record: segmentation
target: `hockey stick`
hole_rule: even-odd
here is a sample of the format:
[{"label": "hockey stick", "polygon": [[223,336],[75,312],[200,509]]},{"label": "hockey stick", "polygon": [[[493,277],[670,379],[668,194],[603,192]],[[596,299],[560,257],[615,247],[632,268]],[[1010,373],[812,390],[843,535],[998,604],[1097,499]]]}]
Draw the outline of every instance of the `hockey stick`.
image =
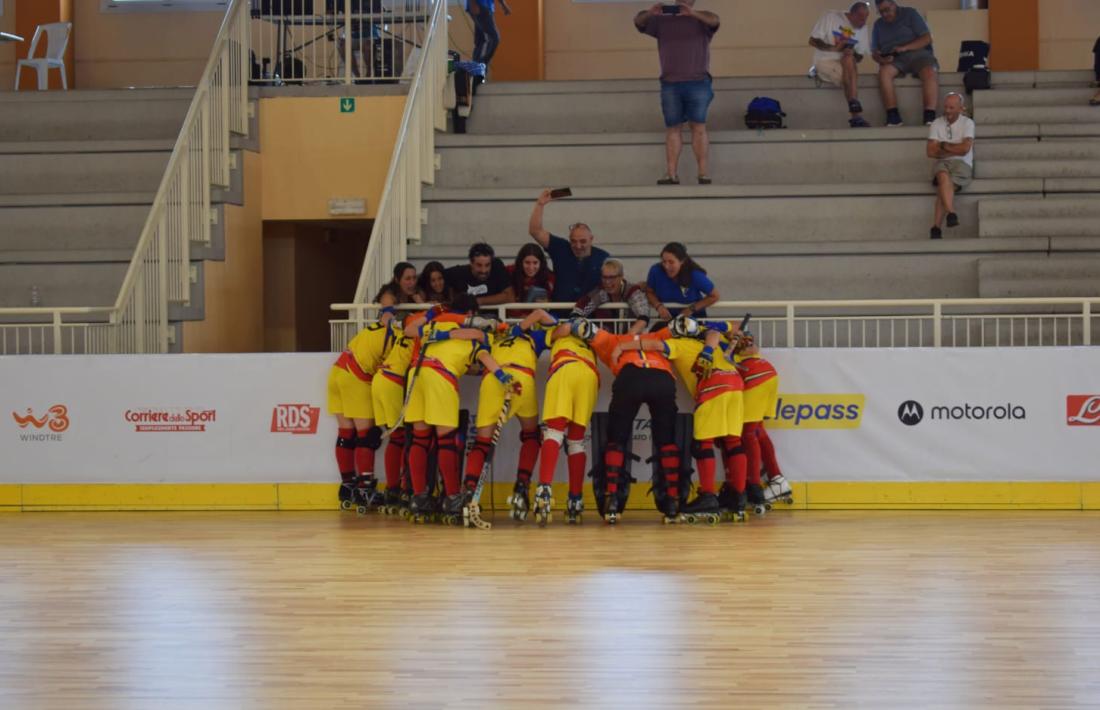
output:
[{"label": "hockey stick", "polygon": [[482,519],[480,515],[480,498],[486,478],[486,472],[491,466],[492,455],[499,440],[503,427],[510,415],[511,401],[513,390],[509,386],[505,391],[503,406],[495,424],[489,448],[490,452],[484,463],[471,499],[463,511],[466,528],[471,526],[486,530],[491,529],[492,524]]},{"label": "hockey stick", "polygon": [[413,386],[418,378],[425,356],[427,348],[430,343],[426,342],[422,342],[412,374],[406,385],[406,390],[402,408],[394,425],[386,430],[381,435],[381,441],[384,442],[388,440],[392,433],[404,425],[407,410],[413,390]]}]

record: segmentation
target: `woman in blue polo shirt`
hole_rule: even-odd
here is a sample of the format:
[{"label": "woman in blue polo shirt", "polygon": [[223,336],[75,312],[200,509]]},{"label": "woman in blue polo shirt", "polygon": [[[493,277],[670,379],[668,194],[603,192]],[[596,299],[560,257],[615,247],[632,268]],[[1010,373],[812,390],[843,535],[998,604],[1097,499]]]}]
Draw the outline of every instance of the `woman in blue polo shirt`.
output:
[{"label": "woman in blue polo shirt", "polygon": [[671,242],[665,246],[661,253],[661,262],[652,266],[647,277],[647,294],[650,303],[657,311],[660,319],[667,321],[673,319],[673,314],[663,305],[667,302],[687,304],[679,313],[689,316],[706,317],[706,308],[719,300],[720,296],[713,283],[706,275],[706,271],[689,256],[684,245],[678,242]]}]

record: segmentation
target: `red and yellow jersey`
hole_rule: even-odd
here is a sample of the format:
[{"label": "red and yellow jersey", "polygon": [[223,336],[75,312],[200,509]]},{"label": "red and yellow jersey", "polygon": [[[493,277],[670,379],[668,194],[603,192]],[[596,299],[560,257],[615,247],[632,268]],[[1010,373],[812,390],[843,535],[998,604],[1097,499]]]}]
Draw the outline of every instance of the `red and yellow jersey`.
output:
[{"label": "red and yellow jersey", "polygon": [[[597,330],[596,334],[592,341],[592,348],[604,364],[617,376],[624,366],[630,365],[647,369],[655,369],[667,372],[672,376],[672,367],[670,362],[663,352],[629,351],[624,352],[617,362],[613,362],[610,357],[617,344],[632,341],[635,336],[631,335],[614,335],[602,330]],[[655,336],[643,336],[649,338]]]},{"label": "red and yellow jersey", "polygon": [[570,362],[581,362],[598,374],[596,363],[596,355],[588,343],[570,333],[555,339],[551,331],[547,336],[547,341],[550,346],[551,356],[549,375],[551,376],[562,366]]},{"label": "red and yellow jersey", "polygon": [[[449,373],[451,382],[457,387],[458,377],[462,376],[476,360],[477,353],[481,350],[482,346],[479,342],[467,340],[454,339],[429,343],[426,347],[423,362],[423,366],[432,368],[441,374]],[[435,331],[449,331],[461,329],[462,325],[458,323],[433,321],[425,326],[423,331],[424,337]]]},{"label": "red and yellow jersey", "polygon": [[546,349],[546,332],[541,330],[532,330],[520,338],[506,332],[494,334],[490,337],[490,353],[495,361],[502,367],[510,367],[522,370],[533,376],[536,368],[539,355]]},{"label": "red and yellow jersey", "polygon": [[394,341],[379,366],[377,374],[400,384],[404,385],[406,375],[413,360],[415,343],[414,339],[406,336],[399,329],[395,334]]},{"label": "red and yellow jersey", "polygon": [[369,381],[378,368],[396,337],[398,333],[396,329],[381,323],[374,323],[361,330],[349,343],[345,350],[336,361],[335,366],[345,369],[361,379]]},{"label": "red and yellow jersey", "polygon": [[726,391],[739,391],[743,389],[743,384],[735,366],[724,357],[720,349],[715,348],[711,374],[701,387],[706,392],[706,398],[701,398],[699,375],[701,368],[697,360],[705,345],[704,341],[696,338],[672,337],[666,328],[652,335],[664,340],[669,349],[668,357],[692,398],[698,401],[704,401]]},{"label": "red and yellow jersey", "polygon": [[777,371],[772,364],[758,355],[738,356],[736,367],[744,382],[745,389],[753,389],[778,376]]}]

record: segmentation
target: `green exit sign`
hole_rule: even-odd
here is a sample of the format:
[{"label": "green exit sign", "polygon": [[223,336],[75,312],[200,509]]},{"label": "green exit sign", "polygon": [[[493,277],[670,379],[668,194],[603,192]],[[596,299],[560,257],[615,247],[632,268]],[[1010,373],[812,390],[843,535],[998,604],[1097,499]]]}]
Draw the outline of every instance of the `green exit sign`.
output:
[{"label": "green exit sign", "polygon": [[340,113],[354,113],[356,109],[356,99],[353,97],[345,97],[340,99]]}]

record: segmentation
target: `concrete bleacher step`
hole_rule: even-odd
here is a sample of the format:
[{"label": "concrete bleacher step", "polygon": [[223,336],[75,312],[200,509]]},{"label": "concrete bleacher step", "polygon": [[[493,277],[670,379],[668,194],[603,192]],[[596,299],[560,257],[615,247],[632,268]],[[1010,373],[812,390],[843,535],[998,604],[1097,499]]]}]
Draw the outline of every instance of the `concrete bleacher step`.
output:
[{"label": "concrete bleacher step", "polygon": [[[789,196],[783,196],[782,186],[738,186],[623,188],[586,188],[573,198],[547,208],[546,227],[563,231],[566,224],[579,221],[589,223],[599,238],[617,242],[636,241],[660,245],[671,240],[698,243],[721,241],[833,241],[879,239],[902,239],[926,235],[932,219],[932,188],[930,183],[903,183],[903,194],[894,194],[882,187],[896,189],[899,184],[790,186]],[[428,220],[423,232],[425,244],[469,244],[471,234],[491,243],[503,243],[518,232],[523,235],[536,194],[522,190],[432,191],[426,197]],[[963,224],[955,230],[960,238],[978,236],[978,193],[962,193],[956,207]],[[1023,181],[1031,189],[1024,192],[1034,194],[1042,181]],[[1012,199],[1018,195],[1006,193],[1004,199]]]},{"label": "concrete bleacher step", "polygon": [[87,153],[0,154],[0,193],[6,196],[51,193],[114,193],[155,192],[159,186],[171,152],[152,152]]},{"label": "concrete bleacher step", "polygon": [[1084,197],[1059,196],[1038,199],[1030,198],[1014,200],[980,200],[978,210],[981,237],[999,237],[1040,236],[1057,237],[1100,236],[1100,199],[1094,196]]},{"label": "concrete bleacher step", "polygon": [[980,134],[981,126],[1000,124],[1038,123],[1043,124],[1100,124],[1100,109],[1085,104],[1079,105],[1014,106],[979,107],[974,110],[974,118]]},{"label": "concrete bleacher step", "polygon": [[1056,105],[1086,105],[1095,92],[1083,83],[1077,88],[1004,88],[974,92],[971,104],[978,109],[998,107],[1040,107]]},{"label": "concrete bleacher step", "polygon": [[[34,92],[0,92],[0,140],[6,143],[26,141],[84,141],[158,139],[174,139],[178,134],[193,96],[193,89],[128,89],[104,91]],[[41,94],[54,94],[48,97],[37,96]]]},{"label": "concrete bleacher step", "polygon": [[30,295],[32,287],[37,286],[42,307],[60,307],[109,306],[114,305],[131,259],[127,258],[116,262],[49,263],[0,263],[0,307],[22,308],[31,306]]},{"label": "concrete bleacher step", "polygon": [[0,253],[8,251],[47,251],[60,252],[69,250],[133,249],[149,212],[149,204],[133,205],[87,206],[61,207],[0,207],[0,222],[3,226],[3,238],[0,242]]},{"label": "concrete bleacher step", "polygon": [[1094,158],[1084,159],[1033,160],[979,160],[975,166],[975,176],[983,178],[1026,178],[1030,177],[1049,178],[1100,178],[1100,160]]},{"label": "concrete bleacher step", "polygon": [[1094,255],[1038,255],[1026,257],[987,257],[980,260],[978,266],[979,295],[984,298],[1035,297],[1100,297],[1100,256]]}]

